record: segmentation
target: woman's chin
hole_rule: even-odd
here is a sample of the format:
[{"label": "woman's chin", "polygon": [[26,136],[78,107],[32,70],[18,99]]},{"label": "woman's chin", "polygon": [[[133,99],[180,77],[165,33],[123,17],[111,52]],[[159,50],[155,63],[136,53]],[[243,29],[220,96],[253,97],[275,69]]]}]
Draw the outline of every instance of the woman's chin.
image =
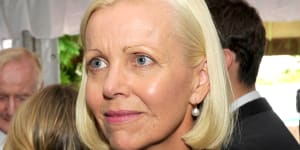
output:
[{"label": "woman's chin", "polygon": [[109,139],[109,144],[111,148],[111,149],[116,150],[134,150],[145,149],[147,146],[147,148],[152,145],[153,147],[153,140],[151,138],[147,137],[135,137],[137,136],[133,134],[131,135],[122,136],[114,137]]},{"label": "woman's chin", "polygon": [[114,150],[131,150],[142,149],[138,147],[140,146],[135,145],[130,143],[130,139],[129,139],[126,141],[117,143],[113,142],[110,143],[111,148]]}]

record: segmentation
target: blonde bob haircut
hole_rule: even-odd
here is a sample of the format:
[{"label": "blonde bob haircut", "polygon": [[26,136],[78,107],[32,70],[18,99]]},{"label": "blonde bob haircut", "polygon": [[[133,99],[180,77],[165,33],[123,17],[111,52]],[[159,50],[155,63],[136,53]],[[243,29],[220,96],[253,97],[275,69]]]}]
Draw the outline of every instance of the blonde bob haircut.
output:
[{"label": "blonde bob haircut", "polygon": [[[174,25],[175,33],[181,40],[184,44],[187,51],[187,56],[193,66],[197,66],[203,61],[207,60],[207,64],[210,86],[210,91],[201,105],[201,114],[195,121],[195,123],[192,129],[182,137],[186,143],[192,148],[196,150],[201,149],[218,149],[222,146],[226,146],[229,142],[234,122],[233,115],[229,109],[229,104],[232,99],[232,91],[225,66],[224,56],[214,24],[206,4],[204,0],[165,0],[170,4],[174,11],[172,17],[177,19]],[[94,149],[109,150],[109,146],[103,135],[96,125],[95,119],[86,104],[85,93],[85,89],[87,77],[84,60],[82,83],[79,92],[76,109],[76,123],[79,134],[83,141],[89,148]],[[95,11],[114,4],[120,0],[94,0],[86,12],[81,25],[81,35],[83,46],[85,46],[85,31],[90,17]]]}]

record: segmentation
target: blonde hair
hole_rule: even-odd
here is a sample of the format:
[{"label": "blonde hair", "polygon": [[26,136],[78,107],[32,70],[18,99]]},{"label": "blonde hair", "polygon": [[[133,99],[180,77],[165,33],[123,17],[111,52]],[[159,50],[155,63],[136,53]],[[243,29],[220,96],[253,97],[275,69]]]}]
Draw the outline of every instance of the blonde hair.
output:
[{"label": "blonde hair", "polygon": [[[184,44],[187,51],[187,56],[191,61],[191,65],[197,66],[206,58],[210,84],[210,91],[201,105],[201,114],[195,122],[195,124],[191,130],[183,136],[184,142],[194,149],[218,149],[222,146],[228,144],[233,127],[233,115],[229,109],[229,104],[232,99],[232,91],[225,66],[225,62],[223,53],[215,27],[208,9],[204,0],[168,0],[174,9],[174,15],[172,17],[177,19],[174,28],[176,34]],[[79,133],[83,141],[92,149],[109,149],[109,147],[101,134],[93,134],[100,132],[95,124],[94,118],[93,116],[87,107],[85,99],[85,89],[87,77],[86,75],[85,64],[83,70],[83,76],[76,107],[76,122]],[[112,4],[117,1],[111,0],[94,0],[86,12],[81,25],[81,36],[83,45],[85,46],[85,33],[87,24],[90,17],[94,11]]]},{"label": "blonde hair", "polygon": [[50,150],[55,149],[72,150],[76,150],[87,149],[80,141],[78,135],[75,124],[75,107],[76,103],[77,91],[71,87],[58,85],[53,85],[45,88],[40,91],[31,97],[20,106],[14,117],[10,127],[4,148],[6,150],[15,150],[19,149],[26,150]]},{"label": "blonde hair", "polygon": [[41,88],[43,83],[42,74],[42,66],[41,64],[38,56],[32,52],[24,48],[7,48],[9,49],[4,49],[0,51],[0,70],[8,63],[10,62],[17,61],[24,59],[31,61],[33,66],[35,66],[37,75],[36,84],[36,89],[40,89]]}]

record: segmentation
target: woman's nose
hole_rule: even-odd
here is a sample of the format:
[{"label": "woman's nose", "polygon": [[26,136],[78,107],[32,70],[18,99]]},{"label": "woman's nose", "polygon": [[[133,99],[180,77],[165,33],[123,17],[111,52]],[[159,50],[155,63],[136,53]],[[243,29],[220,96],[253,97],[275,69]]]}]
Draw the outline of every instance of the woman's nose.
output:
[{"label": "woman's nose", "polygon": [[112,67],[114,68],[110,68],[105,79],[104,78],[103,91],[103,97],[108,100],[117,99],[115,98],[122,97],[127,97],[129,94],[129,84],[128,86],[129,80],[130,80],[126,74],[126,70],[125,72],[124,67],[123,68],[119,67]]}]

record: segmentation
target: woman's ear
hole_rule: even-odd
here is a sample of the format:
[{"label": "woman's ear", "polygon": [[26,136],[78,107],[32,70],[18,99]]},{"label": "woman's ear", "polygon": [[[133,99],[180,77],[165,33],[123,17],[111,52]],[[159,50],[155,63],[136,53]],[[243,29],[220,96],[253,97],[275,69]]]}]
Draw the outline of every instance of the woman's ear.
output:
[{"label": "woman's ear", "polygon": [[209,78],[207,64],[207,60],[205,59],[201,64],[196,67],[195,66],[194,73],[194,80],[193,92],[190,99],[190,103],[193,105],[196,105],[202,102],[207,95],[209,91],[210,88],[209,83]]},{"label": "woman's ear", "polygon": [[223,48],[225,60],[227,69],[229,69],[232,64],[233,63],[235,54],[230,50],[230,49],[226,48],[224,50]]}]

